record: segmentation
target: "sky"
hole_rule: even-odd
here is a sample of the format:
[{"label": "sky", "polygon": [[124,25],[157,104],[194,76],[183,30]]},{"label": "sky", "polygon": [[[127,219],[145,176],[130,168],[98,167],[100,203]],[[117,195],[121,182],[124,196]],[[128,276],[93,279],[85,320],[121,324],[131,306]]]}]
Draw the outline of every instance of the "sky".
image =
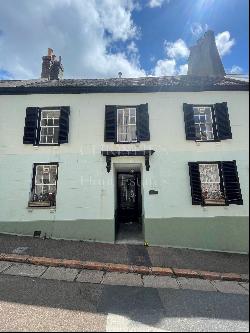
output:
[{"label": "sky", "polygon": [[57,56],[61,55],[64,68],[64,78],[97,78],[118,77],[118,72],[122,72],[123,77],[138,77],[150,75],[158,76],[167,75],[185,75],[187,71],[187,65],[190,47],[208,30],[214,30],[216,37],[216,43],[224,65],[226,72],[232,74],[248,74],[249,70],[248,17],[249,5],[249,0],[0,0],[0,79],[33,79],[40,78],[41,70],[42,56],[47,54],[48,47],[52,48]]}]

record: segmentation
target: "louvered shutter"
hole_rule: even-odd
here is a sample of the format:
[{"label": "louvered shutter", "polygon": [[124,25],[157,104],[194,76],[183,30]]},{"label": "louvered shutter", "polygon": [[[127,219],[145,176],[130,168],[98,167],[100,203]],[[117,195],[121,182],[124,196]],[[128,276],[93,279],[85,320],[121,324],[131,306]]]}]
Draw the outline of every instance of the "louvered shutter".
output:
[{"label": "louvered shutter", "polygon": [[105,110],[105,126],[104,141],[107,142],[116,142],[117,140],[117,107],[113,105],[106,105]]},{"label": "louvered shutter", "polygon": [[227,104],[226,102],[222,102],[224,103],[219,103],[215,104],[214,108],[215,112],[216,121],[218,138],[220,140],[232,139],[232,134],[229,116]]},{"label": "louvered shutter", "polygon": [[194,115],[193,104],[189,104],[185,103],[183,104],[184,118],[185,125],[186,139],[189,140],[194,140],[194,142],[197,138],[196,135],[195,124]]},{"label": "louvered shutter", "polygon": [[202,195],[201,183],[200,178],[199,163],[191,162],[189,164],[190,186],[191,186],[192,204],[195,205],[202,205],[203,202]]},{"label": "louvered shutter", "polygon": [[148,141],[150,140],[149,121],[148,104],[142,104],[137,107],[137,115],[136,119],[137,129],[137,140],[140,141]]},{"label": "louvered shutter", "polygon": [[243,205],[243,201],[241,191],[238,174],[236,163],[236,161],[224,161],[226,162],[221,162],[222,173],[224,185],[225,195],[227,205],[228,204],[232,204]]},{"label": "louvered shutter", "polygon": [[25,144],[31,144],[35,145],[38,144],[38,138],[39,118],[39,108],[37,107],[27,107],[26,110],[26,114],[24,131],[23,142]]},{"label": "louvered shutter", "polygon": [[60,111],[59,126],[59,134],[58,143],[61,144],[68,143],[69,124],[69,120],[70,108],[69,106],[62,106],[64,107],[60,107]]}]

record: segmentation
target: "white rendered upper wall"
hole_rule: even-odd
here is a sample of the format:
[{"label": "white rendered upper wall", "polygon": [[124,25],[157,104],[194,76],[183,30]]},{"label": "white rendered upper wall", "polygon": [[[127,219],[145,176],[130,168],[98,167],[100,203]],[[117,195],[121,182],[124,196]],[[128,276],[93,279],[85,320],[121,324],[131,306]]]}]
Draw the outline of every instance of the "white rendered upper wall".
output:
[{"label": "white rendered upper wall", "polygon": [[[141,163],[143,170],[143,213],[148,218],[232,216],[248,216],[248,178],[249,166],[248,159],[249,109],[248,92],[233,91],[215,92],[201,92],[124,93],[96,94],[52,94],[8,96],[0,96],[0,204],[0,221],[63,220],[90,219],[114,219],[114,165],[107,174],[105,158],[101,154],[101,150],[155,149],[155,153],[150,159],[150,171],[146,171],[143,157],[129,157],[113,158],[111,163]],[[204,209],[199,206],[192,206],[188,166],[188,161],[219,161],[236,160],[238,169],[244,203],[244,206],[212,207]],[[23,136],[26,108],[32,106],[42,107],[51,106],[70,106],[69,143],[54,147],[23,145]],[[213,104],[227,101],[232,130],[233,139],[219,142],[206,142],[198,144],[192,141],[186,141],[183,111],[183,103],[202,104]],[[104,142],[104,129],[105,105],[135,105],[148,103],[151,141],[120,145]],[[27,206],[32,179],[32,164],[42,162],[59,162],[59,172],[56,213],[52,214],[47,210],[37,210],[32,213],[28,213]],[[148,195],[150,188],[160,191],[158,196]]]}]

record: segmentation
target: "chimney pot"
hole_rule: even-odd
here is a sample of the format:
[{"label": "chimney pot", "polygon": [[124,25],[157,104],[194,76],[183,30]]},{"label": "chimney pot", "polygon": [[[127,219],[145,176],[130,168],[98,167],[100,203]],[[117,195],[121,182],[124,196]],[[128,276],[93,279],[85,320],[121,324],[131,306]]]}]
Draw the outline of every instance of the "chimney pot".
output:
[{"label": "chimney pot", "polygon": [[53,54],[53,49],[49,48],[48,49],[48,56],[52,56]]}]

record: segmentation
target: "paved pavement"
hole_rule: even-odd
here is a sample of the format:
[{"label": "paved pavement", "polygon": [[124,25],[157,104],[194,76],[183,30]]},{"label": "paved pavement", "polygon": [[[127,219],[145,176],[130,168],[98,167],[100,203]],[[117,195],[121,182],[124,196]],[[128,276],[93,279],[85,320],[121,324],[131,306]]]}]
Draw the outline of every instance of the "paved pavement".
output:
[{"label": "paved pavement", "polygon": [[157,247],[146,247],[138,245],[126,245],[95,243],[75,241],[57,240],[46,239],[46,240],[29,237],[20,237],[0,234],[0,253],[6,253],[27,254],[31,256],[65,259],[72,259],[86,261],[93,261],[124,264],[148,266],[171,267],[197,270],[245,274],[249,274],[249,259],[248,255],[201,251],[184,249],[180,249]]},{"label": "paved pavement", "polygon": [[32,265],[23,263],[15,263],[0,261],[0,276],[18,276],[59,281],[66,281],[80,283],[87,283],[105,285],[111,285],[132,286],[146,288],[164,288],[180,290],[191,290],[207,292],[215,292],[246,295],[249,295],[249,284],[235,281],[212,281],[195,278],[188,278],[151,275],[143,275],[132,273],[107,272],[92,270],[83,270],[60,267],[48,267],[36,265]]},{"label": "paved pavement", "polygon": [[[182,290],[179,286],[179,282],[163,288],[135,286],[118,285],[119,280],[124,285],[124,275],[120,279],[115,274],[112,280],[110,275],[108,279],[109,284],[101,283],[85,283],[66,281],[62,281],[63,277],[72,280],[72,275],[67,271],[51,271],[45,270],[37,279],[38,271],[32,271],[33,277],[20,276],[29,273],[28,267],[21,268],[20,264],[4,268],[0,274],[0,331],[39,331],[80,332],[84,331],[115,332],[188,332],[194,331],[199,332],[248,332],[248,298],[247,291],[244,286],[241,293],[235,289],[234,293],[228,292],[209,291],[191,290],[189,285],[183,280]],[[76,275],[76,279],[85,274],[81,272]],[[132,277],[130,281],[138,282],[136,277]],[[18,274],[18,266],[21,275],[11,275],[7,273]],[[117,281],[116,285],[109,282]],[[47,278],[42,277],[47,273]]]}]

